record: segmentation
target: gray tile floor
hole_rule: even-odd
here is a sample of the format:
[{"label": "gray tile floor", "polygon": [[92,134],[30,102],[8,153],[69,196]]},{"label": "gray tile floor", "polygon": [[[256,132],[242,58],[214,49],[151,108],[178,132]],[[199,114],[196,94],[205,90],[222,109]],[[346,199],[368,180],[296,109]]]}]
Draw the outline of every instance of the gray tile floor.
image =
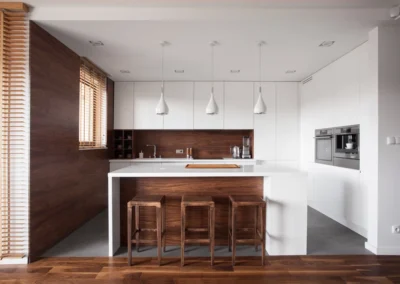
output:
[{"label": "gray tile floor", "polygon": [[[315,210],[309,207],[308,214],[308,254],[314,255],[355,254],[371,254],[364,247],[364,238],[322,214]],[[43,256],[50,257],[104,257],[108,256],[108,236],[107,211],[104,211],[82,226],[43,254]],[[209,256],[208,247],[202,246],[188,246],[185,255],[189,257],[192,256]],[[237,246],[237,256],[253,256],[260,255],[260,250],[256,253],[253,246]],[[139,253],[133,252],[133,256],[149,257],[157,254],[156,249],[152,247],[142,247]],[[172,247],[167,247],[167,252],[162,255],[169,257],[176,257],[180,256],[180,251],[179,247]],[[221,247],[217,246],[215,252],[215,256],[230,256],[231,254],[226,247]],[[123,247],[117,252],[117,256],[123,257],[127,255],[127,249]]]},{"label": "gray tile floor", "polygon": [[366,239],[360,235],[351,230],[330,218],[324,215],[310,207],[308,207],[308,227],[307,234],[308,232],[307,245],[307,254],[312,255],[361,255],[372,254],[370,251],[366,250],[364,246]]}]

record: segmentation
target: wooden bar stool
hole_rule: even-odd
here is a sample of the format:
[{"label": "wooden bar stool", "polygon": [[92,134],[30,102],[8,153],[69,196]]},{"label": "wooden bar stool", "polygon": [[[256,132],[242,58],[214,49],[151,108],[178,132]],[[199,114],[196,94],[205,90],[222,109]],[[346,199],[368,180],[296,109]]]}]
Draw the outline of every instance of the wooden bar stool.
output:
[{"label": "wooden bar stool", "polygon": [[[128,264],[130,267],[132,260],[132,243],[135,243],[137,252],[139,251],[140,242],[145,243],[157,243],[158,255],[158,261],[161,266],[161,248],[162,246],[165,253],[165,236],[166,226],[165,222],[166,216],[165,196],[150,196],[135,196],[132,200],[128,202],[127,207],[127,217],[128,222],[127,227],[128,259]],[[140,207],[156,207],[156,228],[140,228],[140,214],[139,216]],[[146,231],[157,232],[156,240],[140,240],[140,233]],[[133,207],[135,210],[135,230],[133,234],[134,237],[132,239],[132,213]]]},{"label": "wooden bar stool", "polygon": [[[184,251],[186,243],[197,243],[195,244],[204,243],[208,243],[210,247],[211,261],[211,265],[215,264],[214,263],[214,256],[215,234],[215,204],[211,196],[183,196],[181,204],[181,266],[184,266]],[[208,228],[186,228],[186,207],[208,207]],[[186,232],[208,232],[208,238],[186,239]]]},{"label": "wooden bar stool", "polygon": [[[255,196],[229,196],[229,214],[228,235],[229,233],[228,241],[228,245],[229,251],[232,251],[232,265],[235,266],[236,248],[236,243],[254,243],[256,251],[258,244],[261,244],[262,250],[262,257],[261,255],[262,266],[264,265],[265,251],[265,246],[266,232],[265,228],[266,220],[266,203],[261,197]],[[238,207],[254,207],[255,212],[254,228],[236,228],[236,216]],[[247,238],[243,237],[237,240],[237,231],[245,232],[249,232],[254,231],[254,238]],[[259,224],[259,230],[257,229]]]}]

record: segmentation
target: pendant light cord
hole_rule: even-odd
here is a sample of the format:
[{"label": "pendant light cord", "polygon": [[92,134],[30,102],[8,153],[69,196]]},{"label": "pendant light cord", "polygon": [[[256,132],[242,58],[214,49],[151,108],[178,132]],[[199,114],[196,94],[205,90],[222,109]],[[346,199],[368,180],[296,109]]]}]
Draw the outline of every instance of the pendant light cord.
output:
[{"label": "pendant light cord", "polygon": [[262,58],[261,60],[262,55],[261,51],[262,45],[261,41],[259,44],[259,91],[261,94],[261,64]]},{"label": "pendant light cord", "polygon": [[211,65],[212,73],[211,71],[212,75],[212,93],[214,90],[214,77],[215,79],[214,72],[214,49],[215,43],[212,43],[211,46]]},{"label": "pendant light cord", "polygon": [[162,87],[162,93],[164,93],[164,48],[165,44],[163,42],[162,47],[162,71],[161,69],[162,73],[162,84],[161,89]]}]

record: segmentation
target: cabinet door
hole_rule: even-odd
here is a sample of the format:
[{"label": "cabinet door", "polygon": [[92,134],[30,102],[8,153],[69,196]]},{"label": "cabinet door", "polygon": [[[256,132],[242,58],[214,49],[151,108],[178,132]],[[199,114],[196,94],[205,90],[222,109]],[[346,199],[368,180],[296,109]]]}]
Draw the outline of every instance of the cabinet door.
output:
[{"label": "cabinet door", "polygon": [[223,83],[214,83],[214,96],[216,103],[218,107],[218,113],[213,115],[206,114],[206,108],[209,102],[212,84],[211,82],[196,82],[194,85],[194,129],[223,129],[223,116],[224,112],[223,97]]},{"label": "cabinet door", "polygon": [[300,149],[299,142],[299,115],[298,92],[298,83],[285,83],[276,83],[277,105],[276,127],[277,127],[276,133],[277,153],[277,160],[284,161],[298,161]]},{"label": "cabinet door", "polygon": [[166,82],[164,86],[165,98],[167,104],[169,109],[169,114],[164,116],[164,129],[193,129],[193,82]]},{"label": "cabinet door", "polygon": [[133,129],[163,129],[163,116],[156,114],[156,107],[158,102],[160,98],[161,90],[161,82],[136,82],[134,87],[133,106]]},{"label": "cabinet door", "polygon": [[134,82],[115,82],[114,109],[114,129],[133,129],[133,98]]},{"label": "cabinet door", "polygon": [[[276,129],[276,111],[275,107],[276,99],[276,92],[275,83],[267,82],[261,84],[262,90],[262,96],[267,108],[266,114],[254,114],[254,147],[253,151],[255,159],[259,159],[263,160],[272,161],[276,160],[276,141],[275,137]],[[259,83],[254,83],[254,102],[256,102],[258,98],[259,94]]]},{"label": "cabinet door", "polygon": [[253,129],[253,82],[226,82],[225,85],[224,100],[225,98],[224,119],[224,129]]}]

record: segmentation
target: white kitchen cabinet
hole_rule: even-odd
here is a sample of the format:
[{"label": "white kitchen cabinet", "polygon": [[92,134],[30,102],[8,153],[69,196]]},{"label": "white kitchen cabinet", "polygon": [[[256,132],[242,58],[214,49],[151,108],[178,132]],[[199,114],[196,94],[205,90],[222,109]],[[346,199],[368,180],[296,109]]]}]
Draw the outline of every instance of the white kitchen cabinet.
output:
[{"label": "white kitchen cabinet", "polygon": [[194,82],[165,82],[164,89],[165,99],[169,109],[169,114],[164,116],[164,129],[193,129],[193,90]]},{"label": "white kitchen cabinet", "polygon": [[206,114],[206,108],[208,104],[210,97],[212,82],[194,82],[194,129],[223,129],[224,119],[224,87],[222,82],[214,83],[214,96],[216,103],[218,107],[218,113],[213,115]]},{"label": "white kitchen cabinet", "polygon": [[114,129],[133,129],[133,100],[134,82],[115,82],[114,106]]},{"label": "white kitchen cabinet", "polygon": [[254,125],[253,124],[253,106],[253,91],[254,83],[250,82],[227,82],[225,84],[224,101],[225,99],[224,118],[224,129],[253,129]]},{"label": "white kitchen cabinet", "polygon": [[[276,92],[275,83],[270,82],[261,83],[262,89],[262,96],[267,108],[266,114],[254,114],[254,149],[253,151],[255,159],[270,161],[275,161],[277,157],[276,156],[276,107],[275,109],[276,101]],[[259,94],[259,83],[254,83],[254,102],[256,102],[258,98]]]},{"label": "white kitchen cabinet", "polygon": [[161,94],[161,82],[136,82],[134,87],[133,98],[133,129],[163,129],[163,121],[164,117],[161,115],[157,115],[155,110]]},{"label": "white kitchen cabinet", "polygon": [[115,171],[119,169],[126,168],[124,167],[128,167],[133,163],[127,162],[116,162],[110,161],[110,172]]},{"label": "white kitchen cabinet", "polygon": [[278,161],[298,161],[300,149],[299,142],[299,111],[298,88],[298,83],[294,82],[284,82],[280,83],[276,83],[276,112],[277,110],[276,119],[276,153]]}]

